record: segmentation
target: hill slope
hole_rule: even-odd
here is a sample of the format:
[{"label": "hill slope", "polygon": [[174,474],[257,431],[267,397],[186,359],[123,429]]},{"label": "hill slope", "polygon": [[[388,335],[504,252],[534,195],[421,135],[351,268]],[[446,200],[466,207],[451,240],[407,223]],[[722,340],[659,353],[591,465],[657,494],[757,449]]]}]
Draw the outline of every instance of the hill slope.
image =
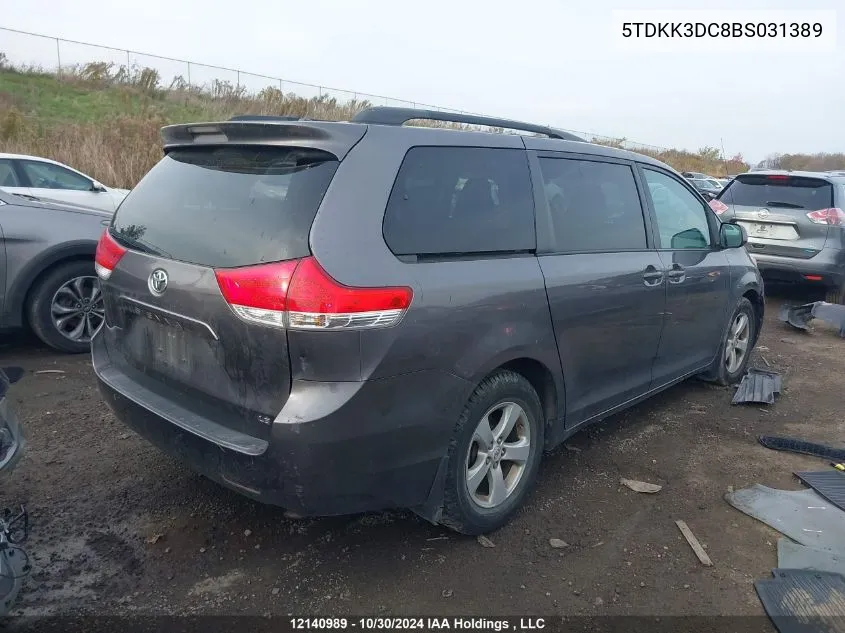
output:
[{"label": "hill slope", "polygon": [[[176,80],[170,88],[161,88],[156,70],[119,67],[97,63],[63,71],[61,76],[34,70],[11,68],[0,53],[0,151],[44,156],[66,163],[112,186],[131,188],[161,156],[159,130],[163,125],[182,122],[218,120],[237,114],[269,114],[304,116],[342,121],[370,104],[365,101],[340,102],[328,97],[307,99],[269,87],[254,96],[226,82],[217,81],[203,88],[189,87]],[[682,150],[642,151],[671,165],[681,171],[700,171],[717,176],[745,171],[748,167],[739,156],[724,162],[716,148],[704,148],[697,153]],[[604,139],[596,142],[625,147],[625,139]]]}]

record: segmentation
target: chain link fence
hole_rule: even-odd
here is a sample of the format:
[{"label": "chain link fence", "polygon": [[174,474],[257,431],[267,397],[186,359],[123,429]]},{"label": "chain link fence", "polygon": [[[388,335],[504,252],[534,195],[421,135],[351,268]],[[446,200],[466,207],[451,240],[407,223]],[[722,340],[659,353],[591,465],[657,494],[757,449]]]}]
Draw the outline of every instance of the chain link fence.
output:
[{"label": "chain link fence", "polygon": [[[7,63],[19,68],[53,72],[58,76],[83,69],[89,74],[112,73],[115,79],[149,86],[200,93],[216,98],[246,97],[264,94],[293,95],[306,101],[334,100],[339,104],[347,103],[352,108],[365,102],[371,105],[422,108],[457,114],[478,114],[462,110],[375,94],[295,81],[229,68],[55,37],[8,28],[0,26],[0,53],[5,55]],[[571,130],[565,130],[593,142],[649,153],[661,153],[665,148],[608,136]]]}]

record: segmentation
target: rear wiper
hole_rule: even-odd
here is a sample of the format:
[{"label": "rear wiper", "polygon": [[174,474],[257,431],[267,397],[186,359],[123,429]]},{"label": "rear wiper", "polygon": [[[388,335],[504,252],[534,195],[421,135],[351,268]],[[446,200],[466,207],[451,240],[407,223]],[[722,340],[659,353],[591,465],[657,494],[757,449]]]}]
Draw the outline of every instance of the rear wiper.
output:
[{"label": "rear wiper", "polygon": [[770,206],[797,209],[802,209],[805,208],[801,205],[796,204],[787,202],[771,201],[767,201],[765,205]]},{"label": "rear wiper", "polygon": [[118,232],[109,232],[118,242],[122,242],[126,246],[144,253],[160,257],[172,258],[169,254],[146,244],[138,239],[130,238]]}]

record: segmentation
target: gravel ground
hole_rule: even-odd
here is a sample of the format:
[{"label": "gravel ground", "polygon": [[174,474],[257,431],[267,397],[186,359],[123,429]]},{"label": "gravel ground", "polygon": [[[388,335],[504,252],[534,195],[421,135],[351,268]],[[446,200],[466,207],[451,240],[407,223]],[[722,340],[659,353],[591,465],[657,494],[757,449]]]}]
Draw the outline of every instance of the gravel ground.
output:
[{"label": "gravel ground", "polygon": [[[725,491],[758,483],[795,490],[801,487],[791,471],[827,467],[821,459],[767,450],[756,443],[757,434],[776,433],[838,444],[845,436],[840,397],[845,388],[842,365],[845,342],[830,328],[820,326],[807,335],[775,320],[780,299],[769,299],[767,320],[753,364],[783,372],[786,389],[774,407],[730,406],[732,391],[691,380],[581,433],[545,459],[538,486],[525,508],[508,526],[489,536],[494,548],[430,525],[404,511],[305,521],[286,518],[281,509],[259,505],[213,484],[157,451],[115,419],[100,400],[87,356],[59,356],[21,333],[0,339],[0,365],[21,364],[28,373],[11,393],[28,435],[28,453],[1,489],[5,504],[25,503],[30,511],[32,569],[15,612],[20,615],[71,614],[286,614],[589,615],[600,614],[681,615],[762,615],[752,582],[769,574],[776,561],[777,533],[730,507],[723,499]],[[675,520],[683,518],[706,548],[715,565],[702,567],[676,527]],[[663,485],[656,495],[639,494],[619,485],[620,476]],[[551,538],[564,540],[565,548],[550,547]]]}]

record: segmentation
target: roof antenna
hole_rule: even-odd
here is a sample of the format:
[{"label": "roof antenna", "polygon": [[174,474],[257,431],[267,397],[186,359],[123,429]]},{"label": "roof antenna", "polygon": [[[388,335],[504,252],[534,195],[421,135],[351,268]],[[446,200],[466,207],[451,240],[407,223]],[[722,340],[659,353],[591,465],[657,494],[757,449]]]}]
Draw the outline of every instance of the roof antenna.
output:
[{"label": "roof antenna", "polygon": [[723,138],[720,137],[720,142],[722,150],[722,155],[724,171],[724,175],[726,178],[730,175],[728,172],[728,163],[725,151],[724,145]]}]

